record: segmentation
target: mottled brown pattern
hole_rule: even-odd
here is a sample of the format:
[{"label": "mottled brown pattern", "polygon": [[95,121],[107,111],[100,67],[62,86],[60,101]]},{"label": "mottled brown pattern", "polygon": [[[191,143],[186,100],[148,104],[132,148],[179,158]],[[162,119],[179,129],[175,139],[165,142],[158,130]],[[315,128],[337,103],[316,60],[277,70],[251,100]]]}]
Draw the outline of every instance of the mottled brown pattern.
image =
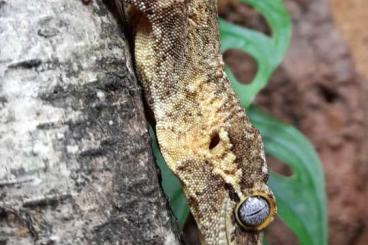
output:
[{"label": "mottled brown pattern", "polygon": [[248,121],[223,71],[223,63],[219,48],[219,36],[217,22],[217,0],[124,0],[136,9],[133,26],[134,31],[135,59],[138,75],[149,97],[147,101],[154,114],[158,141],[164,157],[169,167],[182,181],[185,194],[188,198],[191,210],[201,233],[203,244],[260,244],[259,233],[245,231],[235,222],[234,209],[238,201],[255,192],[261,192],[273,195],[265,184],[267,177],[267,170],[261,138],[258,132]]}]

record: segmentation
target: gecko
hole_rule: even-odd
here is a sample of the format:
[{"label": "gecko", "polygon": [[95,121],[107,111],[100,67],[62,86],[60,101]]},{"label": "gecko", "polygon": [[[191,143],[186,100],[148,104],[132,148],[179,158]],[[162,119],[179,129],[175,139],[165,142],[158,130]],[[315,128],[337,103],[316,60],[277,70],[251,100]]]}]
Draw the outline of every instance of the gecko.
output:
[{"label": "gecko", "polygon": [[270,224],[276,213],[276,204],[274,195],[267,185],[268,173],[262,140],[258,130],[252,126],[238,100],[224,71],[224,64],[220,50],[217,5],[217,0],[116,0],[117,4],[128,8],[127,15],[132,34],[135,66],[138,78],[142,83],[147,105],[154,115],[155,127],[159,147],[168,166],[181,181],[190,209],[199,229],[201,243],[211,245],[238,245],[242,244],[251,245],[260,244],[262,230]]}]

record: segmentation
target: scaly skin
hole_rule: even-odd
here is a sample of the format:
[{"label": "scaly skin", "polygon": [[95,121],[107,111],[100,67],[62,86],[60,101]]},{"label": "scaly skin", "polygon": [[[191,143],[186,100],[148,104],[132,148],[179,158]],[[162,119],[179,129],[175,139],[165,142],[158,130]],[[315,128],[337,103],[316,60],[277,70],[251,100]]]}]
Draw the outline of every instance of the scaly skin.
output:
[{"label": "scaly skin", "polygon": [[169,167],[182,181],[184,191],[188,199],[190,208],[199,228],[203,244],[247,244],[252,245],[260,243],[259,231],[250,231],[240,226],[235,217],[235,210],[238,203],[250,195],[263,195],[268,200],[270,207],[270,215],[262,225],[250,229],[259,230],[268,225],[276,211],[273,194],[265,184],[268,176],[262,141],[258,131],[249,122],[235,95],[223,70],[223,63],[219,47],[219,41],[217,11],[217,1],[213,0],[123,0],[132,7],[129,12],[133,15],[131,22],[134,33],[135,62],[138,75],[143,84],[147,101],[154,114],[158,141],[162,153]]}]

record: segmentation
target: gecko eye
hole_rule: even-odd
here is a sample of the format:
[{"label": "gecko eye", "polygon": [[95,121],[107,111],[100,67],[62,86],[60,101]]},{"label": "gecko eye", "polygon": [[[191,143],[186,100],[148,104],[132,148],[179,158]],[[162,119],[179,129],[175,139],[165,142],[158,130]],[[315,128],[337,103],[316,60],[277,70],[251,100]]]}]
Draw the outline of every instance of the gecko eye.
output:
[{"label": "gecko eye", "polygon": [[247,197],[237,205],[235,212],[236,220],[240,226],[247,230],[261,230],[268,226],[268,225],[273,219],[274,214],[275,216],[276,210],[274,200],[264,194],[256,194]]},{"label": "gecko eye", "polygon": [[269,206],[266,200],[260,197],[250,197],[244,201],[241,205],[238,211],[239,213],[239,217],[242,222],[248,226],[257,226],[263,223],[265,219],[269,216],[270,210],[269,211]]}]

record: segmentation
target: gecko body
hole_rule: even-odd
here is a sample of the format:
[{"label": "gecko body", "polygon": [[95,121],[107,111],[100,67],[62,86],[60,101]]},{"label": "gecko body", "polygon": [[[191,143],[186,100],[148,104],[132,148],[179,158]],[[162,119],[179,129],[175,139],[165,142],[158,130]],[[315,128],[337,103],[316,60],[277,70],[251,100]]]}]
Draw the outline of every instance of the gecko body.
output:
[{"label": "gecko body", "polygon": [[142,81],[147,102],[154,114],[158,142],[162,153],[169,167],[181,180],[192,213],[200,230],[202,243],[211,245],[224,244],[259,244],[260,240],[259,232],[271,222],[276,211],[274,196],[265,183],[268,177],[262,141],[258,131],[249,122],[235,95],[225,74],[219,43],[217,8],[217,1],[213,0],[124,0],[130,7],[131,18],[134,40],[134,57],[138,77]]}]

